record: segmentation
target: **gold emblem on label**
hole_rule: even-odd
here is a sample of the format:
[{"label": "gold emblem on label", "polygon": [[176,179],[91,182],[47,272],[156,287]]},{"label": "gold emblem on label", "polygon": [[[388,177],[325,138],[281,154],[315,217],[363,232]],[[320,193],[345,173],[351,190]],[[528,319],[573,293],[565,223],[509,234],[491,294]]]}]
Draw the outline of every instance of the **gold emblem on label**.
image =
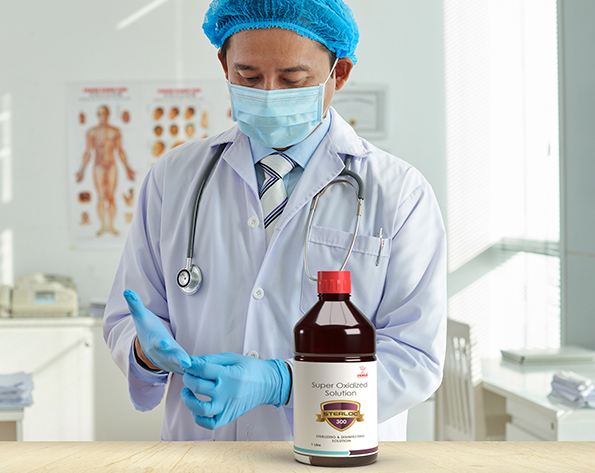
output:
[{"label": "gold emblem on label", "polygon": [[334,429],[342,432],[350,428],[356,422],[364,422],[364,414],[360,414],[361,404],[354,401],[340,401],[329,401],[321,404],[321,414],[316,414],[317,417],[316,422],[326,422]]}]

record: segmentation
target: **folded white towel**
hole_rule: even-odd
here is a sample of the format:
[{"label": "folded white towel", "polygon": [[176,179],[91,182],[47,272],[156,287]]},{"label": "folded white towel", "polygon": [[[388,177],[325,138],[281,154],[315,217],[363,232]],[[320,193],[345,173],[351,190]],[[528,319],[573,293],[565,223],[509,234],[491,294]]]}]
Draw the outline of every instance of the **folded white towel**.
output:
[{"label": "folded white towel", "polygon": [[5,387],[11,387],[21,385],[21,384],[32,383],[32,374],[23,372],[17,372],[19,373],[7,374],[0,374],[0,388]]},{"label": "folded white towel", "polygon": [[34,386],[32,376],[30,373],[18,372],[20,373],[6,374],[0,374],[0,409],[10,409],[19,408],[32,405],[33,401],[32,396],[32,391]]},{"label": "folded white towel", "polygon": [[554,374],[551,384],[552,392],[548,395],[549,399],[555,402],[559,402],[571,405],[575,407],[588,407],[595,408],[595,382],[587,377],[568,371],[559,371]]},{"label": "folded white towel", "polygon": [[554,380],[560,383],[565,384],[569,386],[574,387],[579,390],[594,389],[595,387],[595,381],[589,378],[570,371],[559,371],[554,374]]}]

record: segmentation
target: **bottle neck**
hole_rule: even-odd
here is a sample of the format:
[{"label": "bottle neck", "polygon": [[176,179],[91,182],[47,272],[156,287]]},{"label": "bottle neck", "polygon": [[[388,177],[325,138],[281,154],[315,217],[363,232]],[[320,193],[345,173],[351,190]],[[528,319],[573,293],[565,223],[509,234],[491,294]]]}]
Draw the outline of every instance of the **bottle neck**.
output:
[{"label": "bottle neck", "polygon": [[350,299],[350,294],[335,294],[321,293],[323,294],[318,294],[318,297],[320,301],[345,301]]}]

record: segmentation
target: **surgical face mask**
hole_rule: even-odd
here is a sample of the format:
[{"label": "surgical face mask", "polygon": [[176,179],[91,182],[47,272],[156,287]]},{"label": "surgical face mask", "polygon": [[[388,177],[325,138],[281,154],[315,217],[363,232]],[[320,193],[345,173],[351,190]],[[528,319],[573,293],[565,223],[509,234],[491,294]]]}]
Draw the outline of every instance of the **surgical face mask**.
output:
[{"label": "surgical face mask", "polygon": [[231,101],[232,117],[244,134],[270,148],[286,148],[298,143],[307,137],[323,120],[324,93],[326,85],[335,67],[336,61],[331,71],[324,83],[311,87],[276,90],[264,90],[228,84]]}]

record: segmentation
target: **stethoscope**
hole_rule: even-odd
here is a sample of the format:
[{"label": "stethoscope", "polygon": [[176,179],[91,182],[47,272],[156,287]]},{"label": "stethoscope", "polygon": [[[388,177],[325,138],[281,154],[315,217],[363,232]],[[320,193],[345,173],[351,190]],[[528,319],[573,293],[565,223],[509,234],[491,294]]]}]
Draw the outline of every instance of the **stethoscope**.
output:
[{"label": "stethoscope", "polygon": [[[192,263],[196,225],[200,200],[206,183],[209,178],[216,163],[224,151],[226,144],[221,144],[214,154],[197,189],[194,201],[191,224],[188,242],[186,266],[178,272],[176,279],[178,287],[187,295],[191,295],[197,292],[202,283],[203,277],[200,268]],[[345,183],[352,186],[356,194],[358,202],[354,232],[347,254],[339,271],[344,270],[353,250],[357,236],[363,207],[364,193],[364,182],[358,174],[350,170],[351,156],[346,156],[345,166],[338,177],[325,186],[313,199],[309,213],[304,250],[304,264],[307,277],[313,281],[317,281],[316,277],[312,276],[309,271],[307,253],[309,236],[315,211],[320,198],[331,185],[339,183]],[[351,180],[345,178],[350,177],[356,181],[358,185],[357,189]]]}]

